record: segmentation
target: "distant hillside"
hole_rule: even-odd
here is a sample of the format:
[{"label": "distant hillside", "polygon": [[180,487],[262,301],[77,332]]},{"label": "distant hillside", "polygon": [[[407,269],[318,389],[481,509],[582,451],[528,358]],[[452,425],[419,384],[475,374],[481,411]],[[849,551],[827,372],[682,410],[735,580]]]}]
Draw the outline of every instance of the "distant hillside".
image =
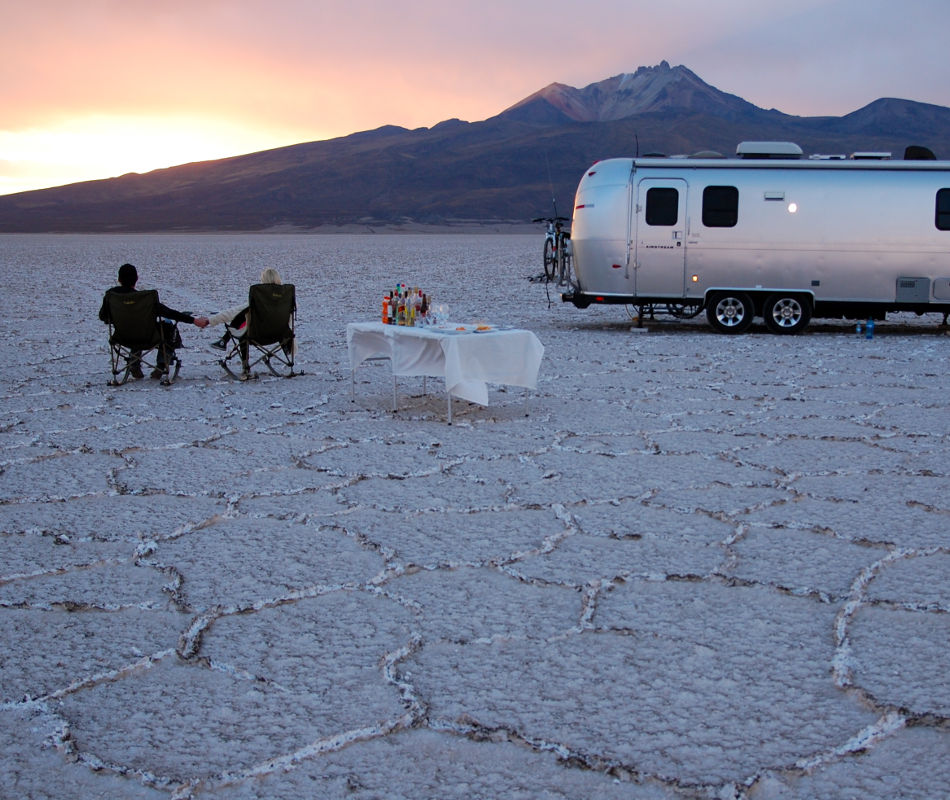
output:
[{"label": "distant hillside", "polygon": [[560,213],[568,216],[579,177],[594,160],[648,153],[687,154],[709,149],[730,155],[742,140],[791,140],[808,153],[849,153],[863,150],[890,151],[899,159],[908,145],[926,145],[941,158],[950,158],[950,108],[896,99],[881,99],[842,117],[798,117],[760,108],[708,85],[687,68],[663,63],[577,89],[554,83],[487,120],[473,123],[454,120],[415,130],[389,126],[331,140],[301,144],[226,159],[0,197],[0,231],[161,231],[260,230],[278,227],[314,229],[327,225],[524,221],[551,213],[554,197]]}]

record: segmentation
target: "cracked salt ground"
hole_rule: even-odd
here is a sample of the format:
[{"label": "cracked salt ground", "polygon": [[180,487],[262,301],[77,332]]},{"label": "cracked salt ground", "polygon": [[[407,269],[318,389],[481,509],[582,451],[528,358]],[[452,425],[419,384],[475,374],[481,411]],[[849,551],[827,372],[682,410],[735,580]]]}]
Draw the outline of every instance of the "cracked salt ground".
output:
[{"label": "cracked salt ground", "polygon": [[[4,275],[33,275],[33,286],[10,279],[0,301],[0,329],[6,342],[0,364],[0,796],[32,798],[253,799],[316,797],[733,798],[939,798],[950,784],[950,504],[947,495],[949,340],[935,319],[899,318],[879,325],[874,341],[856,337],[850,324],[817,323],[801,337],[715,336],[699,321],[652,321],[635,336],[621,309],[547,306],[541,288],[522,279],[537,272],[536,236],[366,236],[1,236]],[[147,380],[109,389],[104,334],[94,312],[121,262],[131,260],[171,306],[207,312],[232,305],[266,264],[298,286],[301,378],[229,383],[206,346],[214,335],[187,328],[179,382],[165,390]],[[481,319],[533,329],[546,347],[540,380],[525,413],[523,393],[493,386],[488,408],[455,403],[451,428],[437,380],[399,379],[400,411],[392,415],[388,367],[370,364],[359,370],[351,403],[344,323],[375,316],[379,293],[397,279],[424,286],[460,320]]]}]

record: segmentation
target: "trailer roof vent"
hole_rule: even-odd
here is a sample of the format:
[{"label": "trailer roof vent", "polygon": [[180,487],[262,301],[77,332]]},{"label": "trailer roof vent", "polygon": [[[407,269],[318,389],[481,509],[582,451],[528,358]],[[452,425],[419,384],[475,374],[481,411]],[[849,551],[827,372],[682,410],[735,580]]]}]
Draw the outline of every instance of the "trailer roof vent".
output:
[{"label": "trailer roof vent", "polygon": [[911,145],[905,148],[904,157],[905,160],[936,160],[936,157],[932,150],[924,146],[915,145]]},{"label": "trailer roof vent", "polygon": [[856,152],[852,154],[850,158],[853,160],[887,160],[891,159],[892,155],[890,152],[874,152],[867,151],[863,152]]},{"label": "trailer roof vent", "polygon": [[750,141],[739,143],[736,150],[737,156],[744,159],[800,159],[804,153],[798,145],[791,142]]},{"label": "trailer roof vent", "polygon": [[722,159],[726,157],[717,151],[709,150],[701,150],[690,155],[690,158],[697,159]]}]

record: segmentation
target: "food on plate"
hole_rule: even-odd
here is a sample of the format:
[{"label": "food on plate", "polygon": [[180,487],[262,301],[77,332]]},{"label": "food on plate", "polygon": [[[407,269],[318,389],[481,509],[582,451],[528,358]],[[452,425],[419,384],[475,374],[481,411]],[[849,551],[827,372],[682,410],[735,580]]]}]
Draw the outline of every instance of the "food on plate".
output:
[{"label": "food on plate", "polygon": [[492,329],[492,327],[493,326],[481,324],[483,325],[478,325],[476,328],[477,331],[488,331]]}]

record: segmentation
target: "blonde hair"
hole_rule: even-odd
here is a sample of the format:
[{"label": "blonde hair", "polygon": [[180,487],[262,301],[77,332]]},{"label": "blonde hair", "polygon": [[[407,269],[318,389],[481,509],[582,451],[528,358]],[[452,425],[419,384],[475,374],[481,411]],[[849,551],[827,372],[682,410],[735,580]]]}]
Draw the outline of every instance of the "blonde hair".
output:
[{"label": "blonde hair", "polygon": [[260,282],[267,284],[281,284],[282,282],[279,274],[277,270],[273,268],[265,268],[260,275]]}]

